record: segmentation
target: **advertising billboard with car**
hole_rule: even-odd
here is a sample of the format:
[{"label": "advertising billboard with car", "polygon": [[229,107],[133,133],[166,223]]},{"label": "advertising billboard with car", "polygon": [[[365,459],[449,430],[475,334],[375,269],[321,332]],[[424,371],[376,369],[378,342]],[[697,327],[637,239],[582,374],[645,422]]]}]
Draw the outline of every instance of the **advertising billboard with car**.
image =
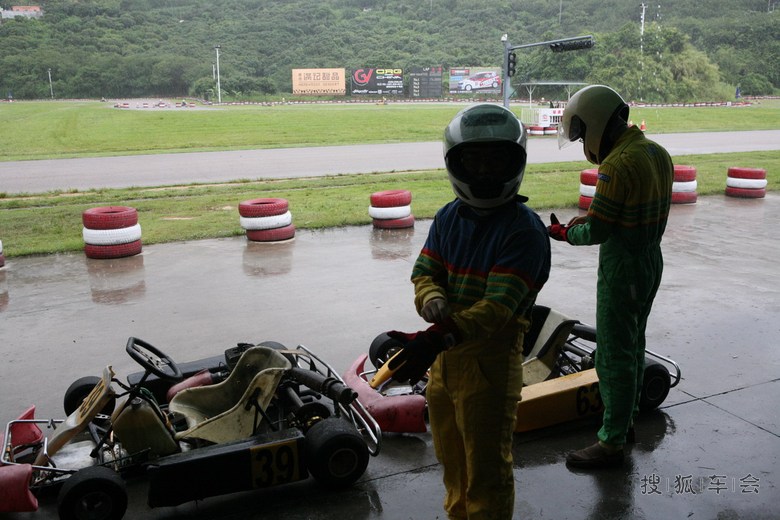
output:
[{"label": "advertising billboard with car", "polygon": [[497,94],[501,93],[501,68],[475,67],[468,68],[451,68],[450,72],[449,93],[456,94],[475,92]]}]

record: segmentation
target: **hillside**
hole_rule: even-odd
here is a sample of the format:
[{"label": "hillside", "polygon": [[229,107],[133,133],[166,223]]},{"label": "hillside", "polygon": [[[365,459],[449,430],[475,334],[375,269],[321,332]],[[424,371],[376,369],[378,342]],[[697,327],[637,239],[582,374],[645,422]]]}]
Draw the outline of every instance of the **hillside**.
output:
[{"label": "hillside", "polygon": [[[738,84],[744,94],[770,94],[780,88],[780,21],[774,7],[777,0],[708,0],[704,9],[700,0],[679,0],[646,8],[644,34],[640,35],[641,8],[635,0],[384,0],[226,0],[218,3],[199,0],[50,0],[42,4],[46,15],[38,20],[6,19],[0,27],[0,93],[17,98],[79,98],[161,96],[214,96],[215,45],[220,45],[221,90],[225,99],[241,99],[290,95],[292,68],[425,67],[502,66],[501,35],[506,33],[514,45],[594,33],[597,44],[593,50],[559,54],[537,49],[519,52],[517,83],[534,80],[566,80],[610,83],[630,97],[656,101],[682,101],[730,97]],[[11,2],[4,0],[0,5],[10,9]]]}]

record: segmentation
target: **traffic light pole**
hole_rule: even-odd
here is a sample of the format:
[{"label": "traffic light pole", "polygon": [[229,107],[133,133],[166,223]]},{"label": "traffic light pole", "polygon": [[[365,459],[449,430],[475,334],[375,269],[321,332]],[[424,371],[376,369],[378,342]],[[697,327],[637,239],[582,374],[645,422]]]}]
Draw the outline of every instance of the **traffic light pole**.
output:
[{"label": "traffic light pole", "polygon": [[581,36],[535,43],[519,45],[513,45],[509,42],[507,33],[500,38],[504,45],[503,58],[504,79],[502,84],[503,94],[503,106],[509,108],[510,88],[511,77],[515,75],[516,71],[516,55],[515,50],[541,46],[548,46],[552,52],[564,52],[574,50],[587,49],[592,48],[594,44],[594,40],[592,35]]}]

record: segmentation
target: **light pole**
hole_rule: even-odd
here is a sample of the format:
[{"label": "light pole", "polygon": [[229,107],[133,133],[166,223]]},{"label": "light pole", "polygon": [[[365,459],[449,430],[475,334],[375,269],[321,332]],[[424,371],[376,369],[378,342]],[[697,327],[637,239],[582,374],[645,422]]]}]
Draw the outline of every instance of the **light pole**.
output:
[{"label": "light pole", "polygon": [[511,76],[514,75],[514,63],[511,68],[512,72],[510,75],[510,59],[517,59],[514,55],[514,50],[540,46],[548,46],[552,52],[561,52],[591,48],[594,44],[594,40],[592,35],[581,36],[541,42],[519,45],[513,45],[509,42],[507,33],[500,38],[504,46],[503,57],[504,70],[503,93],[503,103],[504,107],[509,108],[510,87]]},{"label": "light pole", "polygon": [[51,75],[51,68],[48,68],[48,76],[50,87],[50,91],[51,99],[54,99],[53,92],[52,80]]},{"label": "light pole", "polygon": [[220,80],[219,59],[219,55],[220,45],[216,45],[214,48],[216,52],[216,80],[218,99],[218,103],[221,104],[221,89]]}]

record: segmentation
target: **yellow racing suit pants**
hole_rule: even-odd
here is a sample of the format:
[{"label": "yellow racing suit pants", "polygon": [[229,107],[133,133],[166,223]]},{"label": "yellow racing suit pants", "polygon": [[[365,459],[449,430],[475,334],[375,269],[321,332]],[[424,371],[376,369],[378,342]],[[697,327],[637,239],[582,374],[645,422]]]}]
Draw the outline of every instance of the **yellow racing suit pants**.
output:
[{"label": "yellow racing suit pants", "polygon": [[522,387],[522,333],[516,333],[507,338],[466,342],[440,354],[431,368],[431,375],[426,391],[432,435],[436,455],[443,467],[443,478],[446,490],[444,507],[449,519],[511,519],[514,505],[514,488],[512,443],[517,407]]}]

